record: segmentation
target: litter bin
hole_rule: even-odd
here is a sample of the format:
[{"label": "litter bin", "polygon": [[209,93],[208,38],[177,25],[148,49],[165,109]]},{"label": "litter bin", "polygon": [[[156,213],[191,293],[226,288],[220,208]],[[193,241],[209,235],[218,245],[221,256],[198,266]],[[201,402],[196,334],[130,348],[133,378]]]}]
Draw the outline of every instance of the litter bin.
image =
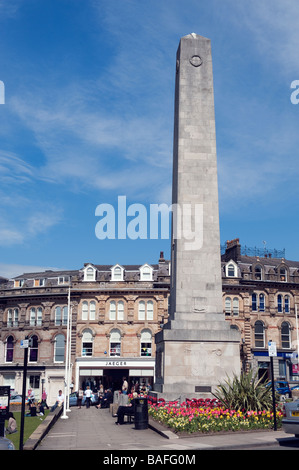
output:
[{"label": "litter bin", "polygon": [[147,429],[148,427],[148,407],[147,398],[145,397],[134,398],[135,409],[134,412],[134,417],[135,429],[141,430],[143,429]]}]

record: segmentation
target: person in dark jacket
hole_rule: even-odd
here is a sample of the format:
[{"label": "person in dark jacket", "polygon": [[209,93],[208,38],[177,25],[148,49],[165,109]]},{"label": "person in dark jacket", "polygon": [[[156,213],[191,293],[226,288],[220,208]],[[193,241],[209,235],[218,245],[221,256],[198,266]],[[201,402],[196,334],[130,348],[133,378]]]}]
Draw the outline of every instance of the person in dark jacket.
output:
[{"label": "person in dark jacket", "polygon": [[117,420],[115,423],[115,424],[120,425],[124,424],[124,416],[127,415],[133,415],[135,411],[135,399],[136,399],[138,395],[135,391],[133,394],[133,398],[129,404],[123,406],[119,406],[117,412]]}]

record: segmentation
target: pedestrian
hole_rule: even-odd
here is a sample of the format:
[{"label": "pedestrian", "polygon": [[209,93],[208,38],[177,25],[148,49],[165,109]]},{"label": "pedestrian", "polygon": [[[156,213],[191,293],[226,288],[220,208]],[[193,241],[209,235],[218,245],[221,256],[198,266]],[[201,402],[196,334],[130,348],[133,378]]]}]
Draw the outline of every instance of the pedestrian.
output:
[{"label": "pedestrian", "polygon": [[86,403],[86,408],[89,408],[90,407],[90,403],[92,394],[91,390],[89,386],[88,385],[85,391]]},{"label": "pedestrian", "polygon": [[128,383],[125,376],[124,378],[123,376],[122,392],[123,394],[127,394],[128,392]]},{"label": "pedestrian", "polygon": [[63,406],[64,400],[64,393],[63,395],[62,390],[59,390],[59,391],[55,404],[52,406],[51,411],[53,411],[58,407],[59,407]]},{"label": "pedestrian", "polygon": [[133,398],[130,403],[126,404],[128,405],[119,406],[117,412],[117,420],[115,423],[115,424],[120,425],[124,424],[124,416],[127,415],[133,415],[135,412],[135,405],[136,399],[138,395],[135,391],[133,394]]},{"label": "pedestrian", "polygon": [[17,432],[17,425],[16,420],[12,412],[9,412],[8,415],[8,425],[6,429],[6,433],[9,434],[11,434]]},{"label": "pedestrian", "polygon": [[78,409],[81,409],[81,407],[83,396],[83,390],[80,388],[77,394],[77,401]]},{"label": "pedestrian", "polygon": [[41,403],[42,406],[47,408],[48,410],[49,408],[49,406],[47,404],[47,394],[45,389],[42,394],[42,398]]}]

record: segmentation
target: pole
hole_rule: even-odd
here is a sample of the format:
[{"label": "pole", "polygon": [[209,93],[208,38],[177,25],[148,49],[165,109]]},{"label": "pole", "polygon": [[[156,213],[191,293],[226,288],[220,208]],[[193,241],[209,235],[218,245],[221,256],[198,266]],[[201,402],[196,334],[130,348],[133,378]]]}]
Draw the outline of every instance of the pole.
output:
[{"label": "pole", "polygon": [[61,419],[68,419],[68,416],[66,415],[67,407],[67,396],[68,392],[67,388],[68,384],[68,365],[69,345],[69,327],[70,307],[70,288],[69,286],[68,299],[67,322],[67,333],[66,348],[65,361],[65,365],[64,392],[64,393],[63,416],[62,414]]},{"label": "pole", "polygon": [[273,358],[274,357],[270,356],[271,372],[271,377],[272,395],[273,408],[274,420],[274,431],[277,431],[276,412],[276,407],[275,394],[274,377]]},{"label": "pole", "polygon": [[[23,450],[24,429],[25,406],[26,392],[26,384],[27,372],[28,352],[28,347],[24,347],[24,357],[23,376],[23,380],[22,397],[21,416],[20,433],[19,450]],[[26,336],[25,340],[28,340],[28,336]]]},{"label": "pole", "polygon": [[67,396],[67,400],[66,404],[67,408],[67,412],[70,412],[71,410],[69,404],[70,389],[71,369],[71,346],[72,326],[72,307],[70,307],[69,324],[69,341],[68,360],[68,368],[67,387],[67,391],[68,389]]}]

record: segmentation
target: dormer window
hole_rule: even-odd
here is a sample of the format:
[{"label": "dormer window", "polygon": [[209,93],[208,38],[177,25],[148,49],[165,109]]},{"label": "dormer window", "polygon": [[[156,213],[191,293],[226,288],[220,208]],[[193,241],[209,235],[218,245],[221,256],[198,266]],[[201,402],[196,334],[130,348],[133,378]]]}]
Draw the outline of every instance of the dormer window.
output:
[{"label": "dormer window", "polygon": [[231,260],[225,267],[226,277],[237,277],[238,268],[235,262]]},{"label": "dormer window", "polygon": [[285,268],[280,268],[279,275],[280,281],[285,282],[287,281],[287,272]]},{"label": "dormer window", "polygon": [[124,269],[119,265],[115,265],[115,266],[111,268],[111,281],[123,281]]},{"label": "dormer window", "polygon": [[140,268],[140,281],[152,281],[153,279],[153,269],[150,265],[146,264]]},{"label": "dormer window", "polygon": [[93,266],[89,265],[84,268],[84,281],[91,282],[96,280],[96,270]]},{"label": "dormer window", "polygon": [[255,266],[254,271],[254,276],[255,280],[262,280],[262,269],[260,265],[256,265],[258,266]]}]

